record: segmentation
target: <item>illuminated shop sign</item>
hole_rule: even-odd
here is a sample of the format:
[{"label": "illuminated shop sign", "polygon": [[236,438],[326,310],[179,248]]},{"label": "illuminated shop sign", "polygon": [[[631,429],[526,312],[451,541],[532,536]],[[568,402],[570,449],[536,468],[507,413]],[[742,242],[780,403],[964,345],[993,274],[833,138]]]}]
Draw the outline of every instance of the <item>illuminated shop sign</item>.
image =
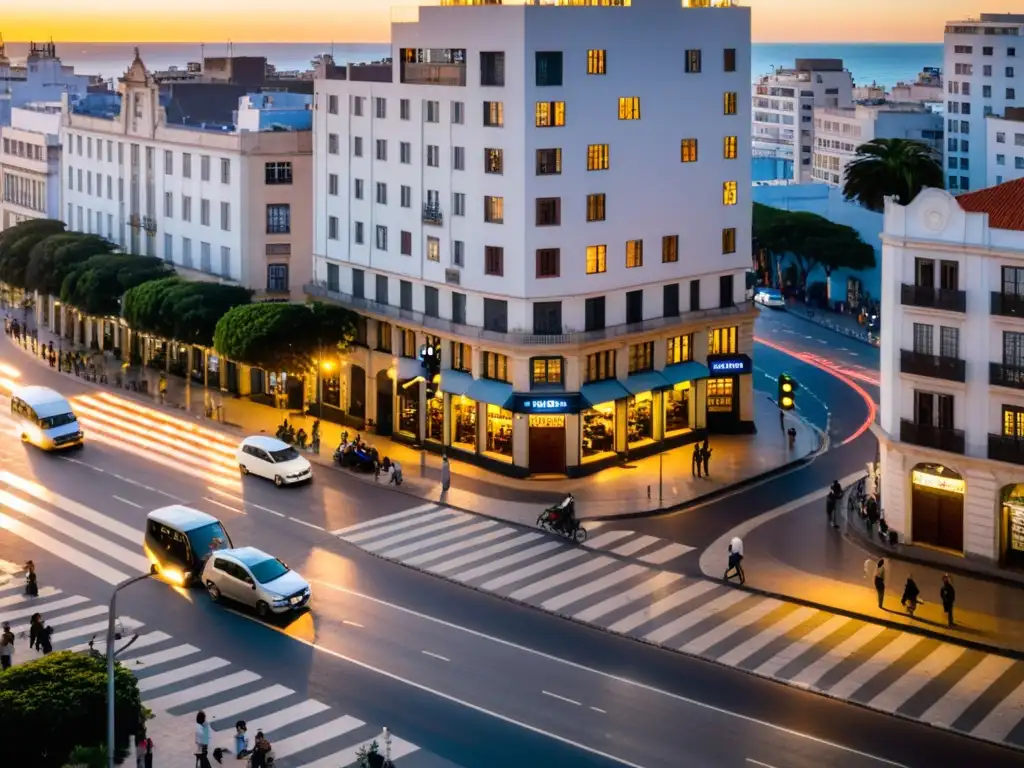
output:
[{"label": "illuminated shop sign", "polygon": [[721,356],[709,355],[708,360],[708,367],[711,374],[715,376],[731,376],[748,374],[752,372],[752,362],[749,356],[745,355],[726,355]]},{"label": "illuminated shop sign", "polygon": [[912,483],[917,486],[927,488],[944,491],[961,495],[965,494],[966,485],[962,479],[950,477],[945,477],[917,470],[912,471]]},{"label": "illuminated shop sign", "polygon": [[537,414],[555,414],[578,413],[582,406],[582,400],[578,393],[560,394],[548,397],[533,395],[526,395],[514,394],[513,399],[513,411],[518,413]]}]

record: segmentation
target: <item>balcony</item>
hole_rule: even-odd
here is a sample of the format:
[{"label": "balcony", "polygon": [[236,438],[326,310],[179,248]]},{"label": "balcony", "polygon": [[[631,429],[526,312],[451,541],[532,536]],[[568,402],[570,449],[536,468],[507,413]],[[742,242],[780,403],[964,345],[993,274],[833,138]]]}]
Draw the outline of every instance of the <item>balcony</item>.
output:
[{"label": "balcony", "polygon": [[401,62],[400,77],[402,83],[413,84],[455,86],[466,86],[466,65],[457,63],[435,63]]},{"label": "balcony", "polygon": [[438,204],[434,203],[425,203],[423,209],[423,214],[422,219],[423,223],[438,226],[443,226],[443,215]]},{"label": "balcony", "polygon": [[1024,319],[1024,296],[1016,294],[1010,294],[998,292],[991,292],[990,314],[1007,317],[1018,317]]},{"label": "balcony", "polygon": [[965,438],[962,430],[939,427],[928,424],[920,424],[907,420],[900,420],[900,440],[903,442],[937,450],[960,454],[965,454]]},{"label": "balcony", "polygon": [[1024,368],[1017,367],[999,363],[992,362],[990,365],[990,385],[995,386],[999,386],[1017,389],[1024,389]]},{"label": "balcony", "polygon": [[928,377],[958,382],[965,382],[966,376],[966,362],[961,359],[931,355],[907,350],[901,350],[901,373]]},{"label": "balcony", "polygon": [[923,307],[962,313],[966,312],[966,291],[939,289],[929,286],[923,286],[904,284],[901,287],[901,303],[906,306]]},{"label": "balcony", "polygon": [[1024,465],[1024,440],[1010,436],[988,434],[988,458],[992,460]]}]

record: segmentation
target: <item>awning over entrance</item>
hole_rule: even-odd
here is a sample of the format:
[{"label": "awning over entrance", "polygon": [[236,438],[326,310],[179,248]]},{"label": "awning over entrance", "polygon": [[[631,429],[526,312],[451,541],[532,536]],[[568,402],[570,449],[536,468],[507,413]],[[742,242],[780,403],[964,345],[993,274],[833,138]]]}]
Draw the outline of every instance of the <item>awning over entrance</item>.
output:
[{"label": "awning over entrance", "polygon": [[474,383],[473,377],[469,374],[463,372],[451,370],[442,370],[440,376],[440,391],[454,395],[465,395],[470,386]]},{"label": "awning over entrance", "polygon": [[503,407],[507,407],[508,401],[512,398],[513,386],[507,383],[488,379],[473,379],[465,393],[467,397],[477,402]]},{"label": "awning over entrance", "polygon": [[625,388],[633,395],[660,389],[664,389],[671,386],[664,376],[659,371],[648,371],[641,373],[635,374],[628,376],[625,382]]},{"label": "awning over entrance", "polygon": [[616,378],[602,381],[586,384],[581,387],[580,393],[591,406],[596,406],[605,403],[629,397],[630,393]]},{"label": "awning over entrance", "polygon": [[700,363],[691,361],[666,366],[661,373],[669,385],[675,385],[687,381],[692,381],[709,377],[709,371],[707,367]]}]

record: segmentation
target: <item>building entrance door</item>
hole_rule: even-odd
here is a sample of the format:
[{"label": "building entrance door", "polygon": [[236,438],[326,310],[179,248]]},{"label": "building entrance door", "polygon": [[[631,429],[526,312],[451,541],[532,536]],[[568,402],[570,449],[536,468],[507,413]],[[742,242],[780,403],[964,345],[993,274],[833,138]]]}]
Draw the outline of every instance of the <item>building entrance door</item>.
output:
[{"label": "building entrance door", "polygon": [[530,419],[529,434],[529,467],[531,474],[565,474],[566,468],[565,415],[531,415]]},{"label": "building entrance door", "polygon": [[954,471],[938,465],[918,465],[912,472],[912,538],[915,543],[925,544],[959,552],[963,552],[963,521],[965,486],[963,479]]}]

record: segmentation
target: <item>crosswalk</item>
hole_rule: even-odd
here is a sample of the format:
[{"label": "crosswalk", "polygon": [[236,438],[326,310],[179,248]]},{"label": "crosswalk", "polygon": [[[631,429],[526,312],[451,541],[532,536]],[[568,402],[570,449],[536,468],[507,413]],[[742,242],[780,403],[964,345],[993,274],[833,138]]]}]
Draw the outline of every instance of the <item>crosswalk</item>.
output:
[{"label": "crosswalk", "polygon": [[[125,636],[118,646],[122,648],[134,633],[139,636],[118,658],[135,674],[144,704],[156,714],[176,717],[205,709],[215,735],[212,746],[231,748],[235,721],[246,720],[251,734],[262,729],[272,743],[279,768],[344,768],[354,763],[359,749],[375,740],[382,744],[385,736],[379,728],[282,685],[272,683],[251,670],[237,669],[226,659],[206,655],[199,647],[158,630],[149,630],[139,621],[124,615],[118,623]],[[106,606],[93,604],[87,598],[44,587],[35,599],[24,595],[21,581],[15,580],[0,585],[0,620],[9,622],[17,638],[13,663],[16,667],[40,657],[28,647],[26,639],[30,617],[37,612],[54,631],[52,638],[54,651],[87,652],[89,640],[96,638],[96,651],[105,652],[104,638],[107,627]],[[389,734],[391,759],[401,768],[413,768],[430,765],[429,755],[408,741]],[[190,729],[180,735],[183,740],[191,739]]]},{"label": "crosswalk", "polygon": [[343,540],[386,559],[642,641],[706,658],[765,677],[995,742],[1024,747],[1024,662],[739,590],[726,585],[673,572],[667,567],[680,555],[633,559],[622,554],[666,552],[667,544],[660,540],[629,549],[637,534],[612,530],[588,540],[589,547],[580,547],[548,534],[427,504],[331,532]]}]

